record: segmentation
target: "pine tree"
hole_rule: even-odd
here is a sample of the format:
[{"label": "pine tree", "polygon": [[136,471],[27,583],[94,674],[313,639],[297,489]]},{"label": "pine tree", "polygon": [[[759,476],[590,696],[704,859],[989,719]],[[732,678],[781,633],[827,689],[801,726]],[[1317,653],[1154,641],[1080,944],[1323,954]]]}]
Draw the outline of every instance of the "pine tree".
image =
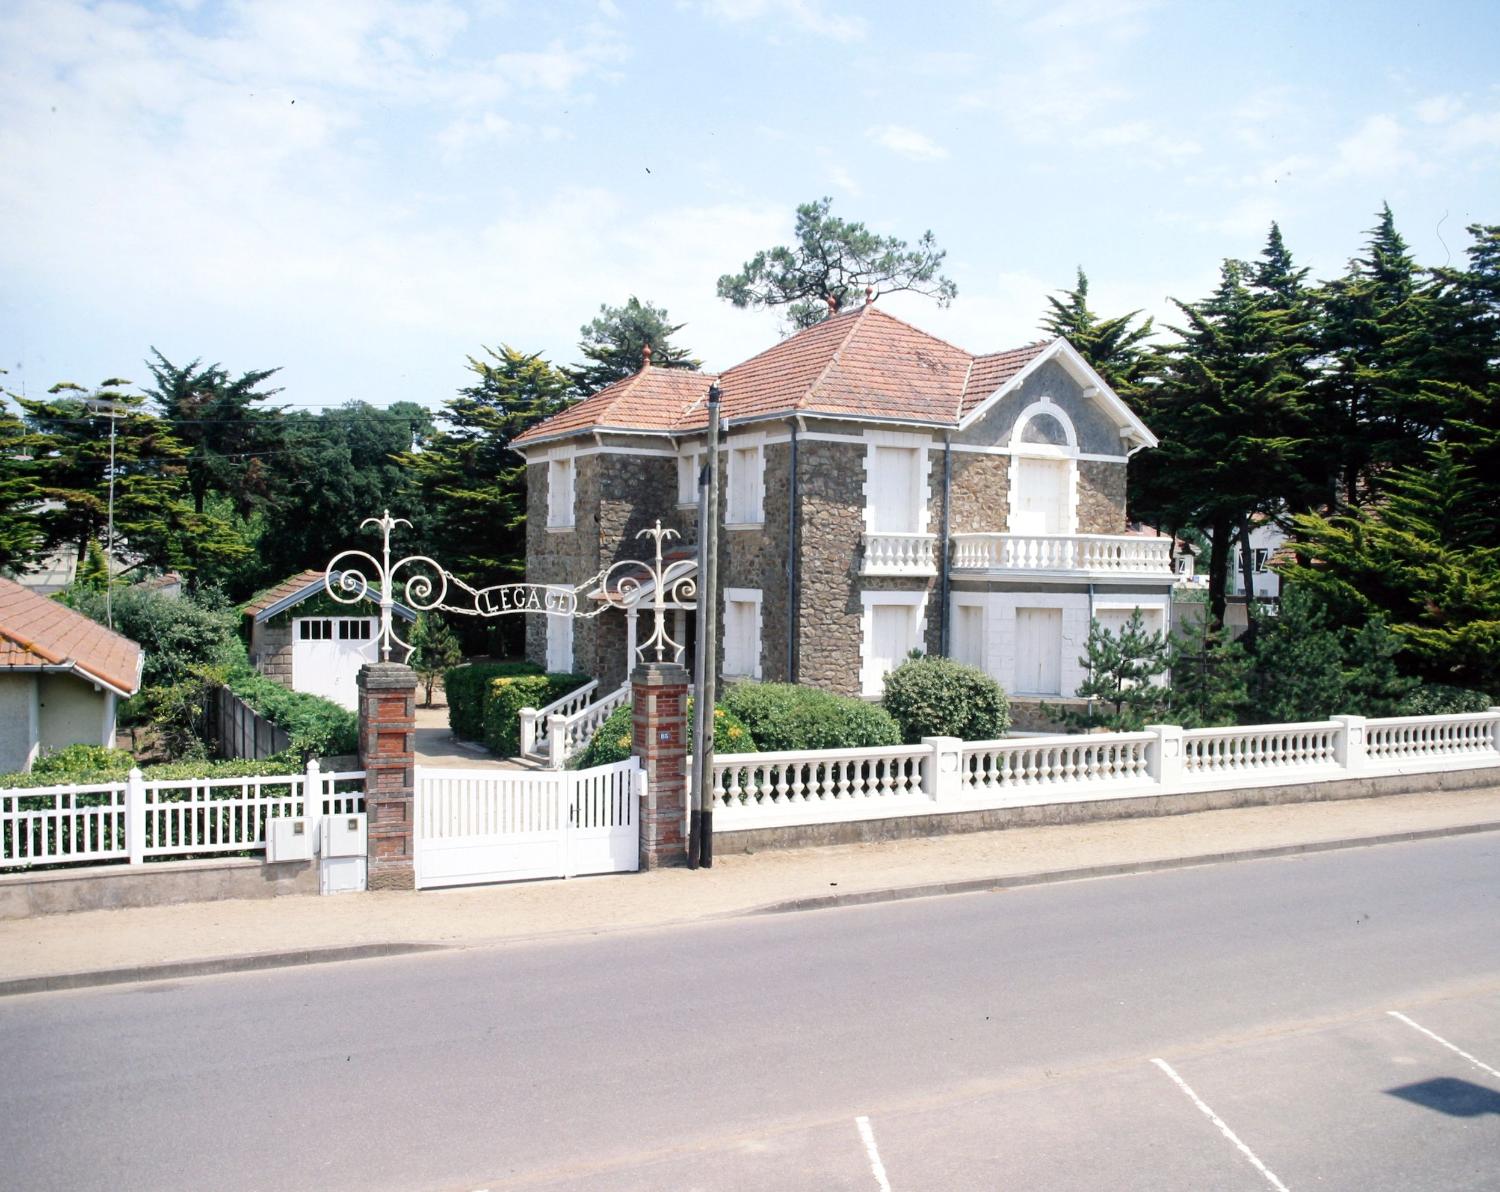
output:
[{"label": "pine tree", "polygon": [[1416,679],[1401,674],[1396,661],[1402,642],[1388,627],[1380,614],[1374,614],[1351,636],[1345,658],[1344,683],[1348,708],[1351,713],[1371,717],[1399,715],[1419,684]]},{"label": "pine tree", "polygon": [[266,462],[281,445],[279,410],[260,406],[281,390],[264,390],[260,387],[279,369],[249,371],[234,379],[218,364],[203,366],[198,358],[184,366],[175,365],[153,346],[153,361],[146,361],[156,385],[147,392],[188,452],[183,462],[195,511],[202,516],[210,492],[228,495],[240,516],[247,516],[266,496]]},{"label": "pine tree", "polygon": [[1298,559],[1278,567],[1287,583],[1317,593],[1341,623],[1358,625],[1378,613],[1403,645],[1404,668],[1432,681],[1477,687],[1493,685],[1500,672],[1500,546],[1495,545],[1495,507],[1485,491],[1493,484],[1456,460],[1448,446],[1434,446],[1426,467],[1395,469],[1383,478],[1384,495],[1379,506],[1329,517],[1310,515],[1294,519]]},{"label": "pine tree", "polygon": [[442,618],[430,612],[419,613],[410,636],[411,653],[408,663],[425,686],[424,706],[432,707],[434,685],[446,670],[458,665],[462,658],[462,651],[458,638]]},{"label": "pine tree", "polygon": [[1117,635],[1094,620],[1086,643],[1086,655],[1078,660],[1088,671],[1088,679],[1078,687],[1077,696],[1091,701],[1085,712],[1069,707],[1045,709],[1070,727],[1083,729],[1106,728],[1115,731],[1134,731],[1160,720],[1168,704],[1167,688],[1156,681],[1167,671],[1167,645],[1161,633],[1145,631],[1140,610],[1136,609]]},{"label": "pine tree", "polygon": [[717,282],[717,296],[741,308],[784,308],[791,329],[807,328],[865,298],[868,289],[877,294],[907,291],[933,297],[941,308],[949,305],[957,293],[956,283],[939,272],[947,253],[937,247],[932,231],[924,232],[913,249],[902,239],[872,232],[863,224],[830,215],[832,199],[827,197],[797,207],[795,246],[780,245],[758,253],[736,274],[722,275]]},{"label": "pine tree", "polygon": [[685,324],[672,324],[666,310],[632,295],[623,306],[615,307],[601,304],[598,316],[580,328],[581,341],[578,347],[586,361],[565,371],[579,396],[585,397],[639,371],[643,367],[646,346],[651,348],[650,363],[653,367],[699,369],[701,362],[691,357],[690,350],[673,345],[670,340]]},{"label": "pine tree", "polygon": [[1222,625],[1233,536],[1247,538],[1253,518],[1309,505],[1324,473],[1308,387],[1311,352],[1307,326],[1308,308],[1285,297],[1300,282],[1287,256],[1275,228],[1259,265],[1225,260],[1216,292],[1201,304],[1175,303],[1186,317],[1186,328],[1174,329],[1179,340],[1161,351],[1161,381],[1136,394],[1145,419],[1161,438],[1161,446],[1131,464],[1130,503],[1133,515],[1171,527],[1193,526],[1210,537],[1209,576],[1210,613],[1215,625]]},{"label": "pine tree", "polygon": [[1369,230],[1364,256],[1353,259],[1343,277],[1326,285],[1321,295],[1324,317],[1322,343],[1329,365],[1319,389],[1332,443],[1338,448],[1338,500],[1360,506],[1377,498],[1381,474],[1392,467],[1419,464],[1427,443],[1437,437],[1449,410],[1445,393],[1428,382],[1441,374],[1444,332],[1433,306],[1436,289],[1424,283],[1388,205],[1383,205],[1375,227]]},{"label": "pine tree", "polygon": [[4,399],[0,396],[0,571],[21,571],[41,555],[44,539],[38,509],[41,493],[34,481],[34,457],[43,444],[42,438],[29,433],[21,420],[3,404]]},{"label": "pine tree", "polygon": [[1050,309],[1040,326],[1051,335],[1064,337],[1117,393],[1127,396],[1147,378],[1151,368],[1151,356],[1146,346],[1153,333],[1153,321],[1147,317],[1143,323],[1136,322],[1142,312],[1137,311],[1107,319],[1100,318],[1088,305],[1088,279],[1083,269],[1078,267],[1074,289],[1047,297]]},{"label": "pine tree", "polygon": [[1320,720],[1349,711],[1344,671],[1344,654],[1338,630],[1330,623],[1328,612],[1315,593],[1301,586],[1284,586],[1277,614],[1263,617],[1257,640],[1256,668],[1252,689],[1252,717],[1254,723],[1275,723]]},{"label": "pine tree", "polygon": [[475,586],[521,577],[525,572],[526,462],[509,448],[512,440],[532,425],[566,406],[570,387],[564,374],[541,358],[504,346],[498,351],[486,349],[489,360],[468,359],[476,380],[447,402],[439,417],[440,427],[420,451],[401,457],[413,472],[427,506],[427,540],[440,550],[452,569]]},{"label": "pine tree", "polygon": [[128,383],[115,377],[91,392],[67,381],[51,387],[49,400],[19,398],[30,428],[44,439],[33,466],[37,486],[50,504],[39,515],[48,549],[71,543],[82,557],[90,539],[106,540],[109,532],[111,434],[114,430],[114,538],[116,555],[132,558],[131,564],[190,571],[198,560],[241,557],[246,549],[221,518],[197,513],[186,498],[183,461],[187,451],[171,433],[170,425],[144,411],[144,397],[123,390]]},{"label": "pine tree", "polygon": [[1168,722],[1187,727],[1212,727],[1238,724],[1248,709],[1253,660],[1243,647],[1224,630],[1208,626],[1199,640],[1175,637],[1169,648],[1170,684],[1166,717]]}]

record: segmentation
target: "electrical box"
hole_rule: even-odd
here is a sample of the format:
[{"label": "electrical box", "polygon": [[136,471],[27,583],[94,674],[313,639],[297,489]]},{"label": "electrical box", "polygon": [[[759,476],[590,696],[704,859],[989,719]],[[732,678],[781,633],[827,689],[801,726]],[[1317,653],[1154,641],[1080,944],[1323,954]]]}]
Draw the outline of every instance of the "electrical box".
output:
[{"label": "electrical box", "polygon": [[364,857],[367,852],[367,821],[365,813],[347,813],[323,816],[322,825],[322,853],[323,857]]},{"label": "electrical box", "polygon": [[266,822],[267,862],[274,863],[309,859],[314,855],[313,838],[303,817],[270,817]]}]

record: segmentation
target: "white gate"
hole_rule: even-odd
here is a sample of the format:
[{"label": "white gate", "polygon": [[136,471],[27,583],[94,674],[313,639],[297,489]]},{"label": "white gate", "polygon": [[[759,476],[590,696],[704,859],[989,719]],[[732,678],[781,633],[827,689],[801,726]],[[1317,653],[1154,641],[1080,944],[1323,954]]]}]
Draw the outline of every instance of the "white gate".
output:
[{"label": "white gate", "polygon": [[639,861],[638,805],[646,777],[637,758],[580,771],[526,771],[416,767],[414,854],[416,887],[425,888],[591,874],[636,871]]}]

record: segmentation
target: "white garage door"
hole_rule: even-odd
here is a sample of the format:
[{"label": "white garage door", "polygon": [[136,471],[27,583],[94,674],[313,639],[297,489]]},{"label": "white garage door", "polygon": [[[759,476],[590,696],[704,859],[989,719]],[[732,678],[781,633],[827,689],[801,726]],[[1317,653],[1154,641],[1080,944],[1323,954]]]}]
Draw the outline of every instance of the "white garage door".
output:
[{"label": "white garage door", "polygon": [[357,707],[357,674],[363,663],[378,661],[377,621],[373,618],[331,617],[297,618],[293,624],[293,689],[325,697],[351,710]]}]

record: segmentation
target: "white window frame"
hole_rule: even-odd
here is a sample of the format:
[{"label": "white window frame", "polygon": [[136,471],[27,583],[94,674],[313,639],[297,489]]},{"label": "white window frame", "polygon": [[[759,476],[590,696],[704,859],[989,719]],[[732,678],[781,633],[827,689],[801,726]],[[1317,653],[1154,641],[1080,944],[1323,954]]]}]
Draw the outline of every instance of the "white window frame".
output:
[{"label": "white window frame", "polygon": [[[726,529],[760,528],[764,525],[765,469],[765,443],[763,434],[734,436],[726,441],[724,524]],[[753,454],[753,481],[751,509],[736,508],[735,500],[740,484],[740,469],[745,466],[740,456]]]},{"label": "white window frame", "polygon": [[[931,436],[911,433],[878,429],[866,429],[862,435],[866,446],[864,463],[865,477],[863,488],[864,501],[863,524],[866,533],[931,533],[932,505],[931,476]],[[876,460],[878,446],[917,450],[916,467],[919,476],[922,508],[915,531],[883,531],[875,526],[876,507],[875,496],[878,486]]]},{"label": "white window frame", "polygon": [[[1020,411],[1012,428],[1009,445],[1007,529],[1013,533],[1019,509],[1021,458],[1061,460],[1067,464],[1065,482],[1067,489],[1065,528],[1057,533],[1070,536],[1078,534],[1079,474],[1078,462],[1080,455],[1076,430],[1067,412],[1048,395],[1044,395]],[[1039,415],[1050,416],[1062,426],[1067,446],[1023,442],[1023,434],[1028,423]]]},{"label": "white window frame", "polygon": [[[742,588],[725,588],[723,618],[725,642],[723,672],[725,678],[743,678],[760,679],[762,674],[761,660],[763,643],[762,638],[762,611],[763,595],[761,590]],[[754,630],[751,665],[749,670],[730,670],[729,665],[729,636],[730,622],[728,614],[729,606],[733,604],[751,604],[754,609]]]},{"label": "white window frame", "polygon": [[[547,530],[555,532],[569,532],[576,527],[576,455],[571,449],[552,452],[547,459],[548,495],[547,514]],[[567,476],[565,501],[559,500],[559,478],[562,474]]]},{"label": "white window frame", "polygon": [[928,591],[917,591],[864,591],[860,593],[861,605],[860,684],[861,694],[866,697],[879,697],[882,693],[885,670],[875,674],[875,664],[872,657],[874,608],[878,606],[904,606],[914,609],[913,618],[914,623],[913,648],[926,649]]}]

